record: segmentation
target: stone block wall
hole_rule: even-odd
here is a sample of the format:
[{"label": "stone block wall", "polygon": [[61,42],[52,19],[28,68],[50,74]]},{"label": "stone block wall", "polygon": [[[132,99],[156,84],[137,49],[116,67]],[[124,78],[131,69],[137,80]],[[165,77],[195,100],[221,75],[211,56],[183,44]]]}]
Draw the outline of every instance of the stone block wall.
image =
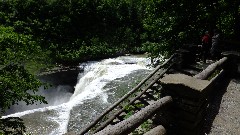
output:
[{"label": "stone block wall", "polygon": [[167,116],[170,122],[165,125],[163,123],[159,123],[157,124],[162,124],[167,129],[167,133],[169,134],[178,135],[198,135],[202,134],[202,129],[204,122],[204,118],[207,111],[208,101],[208,92],[211,88],[210,85],[210,81],[197,79],[193,77],[182,74],[168,74],[170,75],[166,75],[159,81],[162,83],[163,89],[161,93],[162,96],[171,96],[173,99],[173,103],[171,108],[159,117],[157,119],[164,116],[165,117]]}]

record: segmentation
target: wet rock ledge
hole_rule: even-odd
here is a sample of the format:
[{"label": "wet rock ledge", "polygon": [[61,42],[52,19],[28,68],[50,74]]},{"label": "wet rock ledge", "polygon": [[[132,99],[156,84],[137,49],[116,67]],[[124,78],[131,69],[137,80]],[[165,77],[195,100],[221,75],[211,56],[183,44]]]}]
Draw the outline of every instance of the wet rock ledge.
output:
[{"label": "wet rock ledge", "polygon": [[[72,88],[76,85],[78,77],[78,74],[81,72],[83,72],[83,69],[81,69],[77,66],[68,67],[64,66],[66,67],[56,67],[48,71],[42,72],[39,75],[38,73],[38,78],[43,82],[48,83],[54,86],[63,85],[68,85],[72,87]],[[74,92],[73,90],[72,92]]]}]

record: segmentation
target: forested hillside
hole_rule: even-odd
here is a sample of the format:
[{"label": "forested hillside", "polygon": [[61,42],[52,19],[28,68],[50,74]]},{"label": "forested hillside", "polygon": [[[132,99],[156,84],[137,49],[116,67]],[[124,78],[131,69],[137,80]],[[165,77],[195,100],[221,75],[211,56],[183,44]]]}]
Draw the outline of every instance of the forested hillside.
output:
[{"label": "forested hillside", "polygon": [[174,48],[178,47],[183,43],[198,43],[200,35],[206,30],[212,30],[217,27],[222,30],[227,38],[234,38],[234,35],[238,35],[239,27],[239,2],[236,0],[230,2],[226,0],[202,1],[194,1],[182,0],[177,2],[170,0],[117,0],[50,0],[4,0],[0,2],[0,22],[3,27],[13,27],[14,31],[19,34],[30,35],[44,51],[50,51],[51,58],[58,62],[73,62],[104,55],[108,55],[125,52],[148,51],[170,51]]},{"label": "forested hillside", "polygon": [[[2,111],[19,100],[25,100],[20,97],[25,97],[32,100],[43,100],[42,98],[29,96],[23,93],[28,89],[39,87],[38,81],[30,75],[37,73],[40,68],[46,68],[48,64],[73,64],[77,65],[81,61],[101,58],[123,53],[128,53],[149,52],[154,58],[160,53],[166,55],[171,53],[183,44],[188,43],[199,44],[201,36],[205,30],[212,31],[217,28],[221,30],[226,40],[240,40],[240,0],[177,0],[80,0],[0,0],[0,70],[1,74],[0,79],[0,88],[1,92],[0,97],[5,97],[9,100],[0,100]],[[20,94],[19,98],[12,99],[7,97],[2,91],[15,91],[15,96]],[[2,103],[7,101],[7,105]]]}]

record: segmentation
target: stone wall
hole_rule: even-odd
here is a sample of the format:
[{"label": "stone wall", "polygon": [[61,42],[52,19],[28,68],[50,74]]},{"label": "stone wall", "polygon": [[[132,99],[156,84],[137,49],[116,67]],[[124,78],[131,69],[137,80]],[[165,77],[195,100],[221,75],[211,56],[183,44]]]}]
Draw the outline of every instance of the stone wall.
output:
[{"label": "stone wall", "polygon": [[167,117],[168,117],[169,121],[169,122],[162,125],[166,128],[167,128],[167,132],[170,134],[187,135],[198,135],[200,132],[204,122],[204,117],[207,111],[208,102],[207,98],[208,92],[211,88],[210,81],[197,79],[193,77],[182,74],[169,74],[164,77],[160,80],[164,89],[163,89],[161,94],[162,96],[166,96],[167,95],[172,97],[173,99],[173,104],[171,108],[167,111],[163,112],[162,116]]},{"label": "stone wall", "polygon": [[[220,60],[212,64],[200,73],[194,77],[183,74],[166,74],[163,78],[159,80],[162,85],[163,89],[160,96],[171,96],[173,99],[173,104],[171,108],[167,111],[160,114],[155,118],[155,122],[160,125],[163,125],[166,129],[168,134],[175,135],[202,135],[203,125],[205,121],[204,121],[210,102],[209,102],[212,95],[220,81],[220,79],[235,73],[237,72],[231,67],[235,67],[231,58],[230,60],[225,57]],[[210,75],[217,69],[221,71],[210,80],[207,80]]]}]

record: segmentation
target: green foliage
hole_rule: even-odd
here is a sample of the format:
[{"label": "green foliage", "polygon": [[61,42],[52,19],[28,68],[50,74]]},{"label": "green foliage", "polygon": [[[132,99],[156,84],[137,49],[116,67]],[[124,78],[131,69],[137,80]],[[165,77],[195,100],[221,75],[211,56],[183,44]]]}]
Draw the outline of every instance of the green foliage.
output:
[{"label": "green foliage", "polygon": [[[59,0],[15,0],[11,1],[0,1],[0,22],[5,25],[13,27],[18,32],[33,36],[40,43],[42,47],[52,51],[51,57],[57,60],[62,59],[65,61],[75,61],[78,59],[85,59],[85,57],[97,57],[99,53],[103,55],[109,51],[108,48],[116,48],[121,49],[118,53],[122,51],[125,53],[134,52],[136,47],[141,48],[142,44],[144,47],[140,50],[150,52],[154,58],[160,53],[168,54],[180,47],[183,44],[190,43],[199,44],[201,35],[206,30],[211,31],[217,27],[221,29],[226,37],[232,39],[238,35],[239,27],[237,24],[240,22],[239,15],[239,1],[235,0],[231,2],[226,0],[202,1],[192,1],[182,0],[177,2],[173,1],[161,0],[150,1],[146,0],[121,0],[117,1],[113,0],[73,0],[69,1]],[[91,49],[87,48],[93,46],[99,48],[100,44],[104,44],[103,50]],[[96,43],[92,44],[92,39],[99,39]],[[154,46],[151,51],[146,45]],[[88,56],[96,51],[96,55]],[[76,44],[76,41],[82,41]],[[81,43],[83,40],[85,44]]]},{"label": "green foliage", "polygon": [[133,115],[134,113],[134,106],[132,105],[128,105],[124,106],[124,108],[127,112],[126,116],[123,118],[126,119]]},{"label": "green foliage", "polygon": [[14,64],[10,64],[0,70],[1,75],[0,78],[1,85],[0,86],[1,91],[0,95],[1,95],[0,103],[1,109],[3,112],[12,105],[17,104],[18,101],[25,101],[27,105],[30,104],[34,104],[34,102],[39,101],[45,103],[47,103],[46,102],[42,96],[32,95],[33,94],[36,92],[41,85],[41,84],[34,76],[30,74],[25,70],[23,66],[21,66]]},{"label": "green foliage", "polygon": [[125,119],[126,119],[133,115],[134,113],[132,110],[128,112],[124,118]]},{"label": "green foliage", "polygon": [[[148,131],[152,128],[152,121],[146,120],[148,121],[146,121],[143,123],[136,129],[131,133],[134,135],[139,135],[143,134]],[[125,117],[123,118],[126,119],[130,117],[134,114],[135,107],[140,108],[144,107],[144,104],[140,103],[136,103],[138,104],[130,105],[126,105],[124,108],[127,113]]]},{"label": "green foliage", "polygon": [[130,134],[134,135],[142,135],[147,132],[151,130],[153,128],[152,121],[148,120],[143,123],[136,129]]},{"label": "green foliage", "polygon": [[23,121],[23,120],[17,117],[8,117],[10,118],[1,119],[0,124],[0,135],[9,135],[7,134],[15,135],[19,135],[24,134],[26,126],[25,128]]},{"label": "green foliage", "polygon": [[[75,64],[85,60],[89,60],[97,58],[103,58],[109,56],[113,56],[118,50],[117,51],[116,47],[109,46],[108,43],[99,40],[99,38],[93,38],[89,40],[91,41],[86,42],[82,40],[79,39],[71,43],[69,43],[73,45],[69,48],[62,48],[65,50],[57,50],[56,53],[56,57],[57,61],[65,63],[72,62],[70,63],[75,63]],[[71,48],[75,46],[75,47],[79,49]]]},{"label": "green foliage", "polygon": [[33,53],[37,53],[40,49],[39,46],[36,46],[36,42],[31,39],[31,36],[20,34],[13,32],[14,29],[11,27],[6,27],[0,26],[0,44],[1,44],[0,48],[1,52],[0,55],[2,59],[0,61],[0,65],[6,65],[12,63],[24,64],[27,60],[28,62],[32,56],[36,54]]},{"label": "green foliage", "polygon": [[169,53],[168,49],[169,49],[167,45],[163,43],[155,43],[151,42],[147,42],[143,44],[143,47],[145,51],[149,52],[150,57],[153,57],[154,58],[159,56],[159,54],[165,55],[166,57],[167,53]]},{"label": "green foliage", "polygon": [[124,108],[124,109],[127,113],[127,115],[123,118],[126,119],[133,115],[134,113],[135,107],[140,108],[141,108],[145,105],[144,104],[138,103],[137,104],[131,105],[126,105]]},{"label": "green foliage", "polygon": [[[177,1],[158,0],[156,1],[145,1],[145,11],[143,15],[143,26],[145,33],[142,34],[143,39],[147,39],[150,44],[157,51],[151,51],[153,56],[157,56],[156,52],[162,50],[163,46],[167,46],[167,49],[162,51],[175,50],[183,44],[189,43],[198,44],[201,42],[200,38],[202,33],[206,30],[211,32],[217,28],[221,29],[224,33],[228,40],[234,38],[234,34],[239,31],[239,27],[236,26],[237,22],[239,22],[239,8],[240,2],[235,0],[232,2],[226,0],[202,1],[195,1],[193,0],[189,1],[185,0]],[[154,45],[157,43],[158,45]]]},{"label": "green foliage", "polygon": [[221,71],[221,69],[218,69],[216,70],[212,73],[211,74],[207,79],[208,81],[209,79],[209,81],[215,77],[217,76],[215,75],[218,75]]},{"label": "green foliage", "polygon": [[[41,49],[31,37],[31,36],[20,34],[15,33],[13,27],[6,27],[0,26],[0,58],[1,56],[0,65],[0,86],[1,94],[0,92],[1,97],[0,102],[1,111],[3,112],[12,105],[16,104],[19,101],[24,101],[28,104],[32,104],[36,101],[45,102],[44,97],[31,95],[36,92],[38,87],[42,85],[28,70],[26,70],[24,66],[30,61],[32,61],[36,55]],[[31,91],[32,93],[28,93]]]},{"label": "green foliage", "polygon": [[[35,95],[35,93],[42,84],[38,79],[36,79],[35,75],[31,74],[25,67],[29,62],[33,62],[40,52],[41,49],[32,38],[32,37],[28,35],[20,34],[16,33],[12,27],[8,27],[0,26],[0,58],[1,56],[0,65],[0,98],[1,96],[0,103],[0,109],[1,113],[3,113],[14,104],[18,104],[19,101],[24,101],[27,105],[36,103],[34,102],[46,103],[45,98],[41,96]],[[23,133],[25,128],[21,120],[17,118],[12,119],[9,118],[5,119],[0,119],[0,132],[6,134],[12,133],[14,134],[18,134]]]},{"label": "green foliage", "polygon": [[48,50],[44,52],[41,48],[41,47],[37,42],[31,35],[21,34],[16,33],[14,28],[12,27],[5,27],[0,25],[0,57],[2,58],[0,61],[0,67],[5,67],[5,66],[13,63],[16,64],[22,65],[26,68],[32,73],[37,73],[37,72],[40,68],[44,68],[48,67],[51,62],[51,60],[47,58],[50,52]]}]

